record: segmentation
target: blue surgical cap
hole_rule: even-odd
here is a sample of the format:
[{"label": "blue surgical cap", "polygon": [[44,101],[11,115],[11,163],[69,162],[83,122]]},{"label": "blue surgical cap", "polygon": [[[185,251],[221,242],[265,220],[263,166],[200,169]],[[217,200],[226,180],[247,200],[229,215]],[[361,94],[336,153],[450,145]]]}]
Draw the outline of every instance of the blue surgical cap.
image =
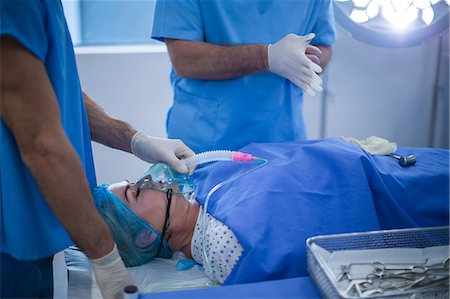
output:
[{"label": "blue surgical cap", "polygon": [[[144,220],[138,216],[121,200],[112,192],[108,189],[108,185],[104,184],[95,188],[93,194],[95,205],[98,211],[108,225],[110,229],[124,263],[127,267],[138,266],[149,262],[155,258],[157,253],[161,238],[161,234]],[[161,250],[158,256],[165,258],[170,258],[172,254],[166,240],[163,240]]]}]

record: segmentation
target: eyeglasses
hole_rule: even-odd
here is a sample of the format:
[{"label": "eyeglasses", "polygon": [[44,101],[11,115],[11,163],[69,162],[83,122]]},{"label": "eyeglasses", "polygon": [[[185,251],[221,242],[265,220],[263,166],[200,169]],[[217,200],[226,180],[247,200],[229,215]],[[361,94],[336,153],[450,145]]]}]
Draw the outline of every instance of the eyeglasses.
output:
[{"label": "eyeglasses", "polygon": [[166,212],[164,226],[161,234],[161,238],[159,243],[158,250],[156,254],[156,256],[158,256],[162,248],[163,241],[167,230],[170,225],[170,210],[172,198],[173,190],[169,188],[166,193],[167,204],[166,208]]}]

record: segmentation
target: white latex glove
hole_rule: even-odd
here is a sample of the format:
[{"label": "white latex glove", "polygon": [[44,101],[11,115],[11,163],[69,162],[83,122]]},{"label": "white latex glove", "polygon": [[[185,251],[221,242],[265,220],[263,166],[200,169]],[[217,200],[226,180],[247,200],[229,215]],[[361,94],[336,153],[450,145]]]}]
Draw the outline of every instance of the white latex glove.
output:
[{"label": "white latex glove", "polygon": [[270,71],[279,75],[291,81],[305,92],[311,96],[315,95],[314,91],[322,91],[322,81],[318,74],[322,72],[322,68],[307,57],[305,53],[310,41],[316,36],[313,32],[305,36],[301,36],[294,34],[289,34],[274,44],[270,44],[268,47],[268,61]]},{"label": "white latex glove", "polygon": [[388,155],[395,152],[397,149],[397,144],[393,142],[390,142],[386,139],[381,138],[376,136],[371,136],[364,140],[358,140],[352,137],[340,137],[346,141],[355,144],[359,146],[368,153],[372,155]]},{"label": "white latex glove", "polygon": [[136,285],[128,272],[118,252],[116,243],[113,249],[110,253],[103,257],[98,259],[90,259],[97,284],[99,287],[102,295],[104,299],[116,299],[123,298],[123,292],[125,287],[131,285]]},{"label": "white latex glove", "polygon": [[152,137],[142,133],[143,132],[138,132],[132,137],[131,144],[131,149],[134,155],[145,161],[151,163],[160,162],[165,162],[172,166],[178,173],[191,173],[195,169],[188,168],[185,164],[181,162],[180,158],[187,158],[196,154],[179,139],[171,139]]}]

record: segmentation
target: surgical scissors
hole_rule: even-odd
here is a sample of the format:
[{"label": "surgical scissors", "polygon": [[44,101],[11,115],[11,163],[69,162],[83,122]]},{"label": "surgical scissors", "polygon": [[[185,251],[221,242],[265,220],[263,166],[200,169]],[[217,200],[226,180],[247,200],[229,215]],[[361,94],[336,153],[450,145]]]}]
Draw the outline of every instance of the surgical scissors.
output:
[{"label": "surgical scissors", "polygon": [[[384,263],[380,262],[364,263],[353,263],[346,265],[341,265],[341,272],[336,281],[348,280],[348,284],[343,294],[350,294],[357,297],[369,297],[373,295],[380,294],[387,292],[403,292],[409,290],[414,290],[414,292],[431,288],[441,288],[448,287],[449,283],[449,266],[450,258],[446,258],[443,262],[427,265],[428,259],[423,263]],[[366,277],[351,277],[351,267],[355,265],[373,266],[373,272],[366,275]]]},{"label": "surgical scissors", "polygon": [[429,271],[437,270],[440,271],[440,270],[447,271],[449,266],[449,262],[450,258],[448,258],[441,263],[429,265],[421,264],[412,264],[408,267],[390,267],[383,263],[379,262],[373,262],[372,264],[375,269],[375,274],[381,274],[387,271],[405,271],[397,273],[391,272],[394,274],[423,274]]}]

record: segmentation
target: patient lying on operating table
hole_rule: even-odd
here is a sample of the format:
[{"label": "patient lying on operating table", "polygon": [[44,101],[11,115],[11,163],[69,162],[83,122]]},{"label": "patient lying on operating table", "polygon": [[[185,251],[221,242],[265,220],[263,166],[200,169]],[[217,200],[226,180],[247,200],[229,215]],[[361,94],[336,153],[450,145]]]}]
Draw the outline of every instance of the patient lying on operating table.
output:
[{"label": "patient lying on operating table", "polygon": [[[172,251],[181,251],[189,258],[193,258],[198,264],[203,264],[201,222],[201,208],[197,202],[186,200],[181,194],[177,193],[177,185],[165,193],[152,189],[141,190],[134,184],[125,181],[116,184],[99,186],[93,192],[97,208],[105,219],[110,227],[124,262],[128,266],[137,266],[148,262],[157,256],[169,258]],[[235,265],[242,253],[242,247],[233,232],[221,222],[207,214],[206,226],[207,252],[212,271],[207,268],[205,272],[211,280],[223,283]]]},{"label": "patient lying on operating table", "polygon": [[[371,156],[355,145],[336,139],[314,141],[267,144],[252,144],[240,150],[270,160],[266,166],[224,186],[211,197],[208,207],[209,215],[206,228],[207,254],[212,270],[205,265],[206,273],[214,280],[228,284],[286,278],[307,275],[305,242],[307,238],[316,235],[398,228],[440,226],[449,224],[449,151],[440,149],[410,148],[399,149],[398,154],[405,155],[413,154],[418,158],[415,166],[401,167],[394,158],[383,156]],[[251,163],[220,162],[211,164],[196,171],[194,177],[197,183],[196,201],[190,202],[179,193],[175,185],[164,193],[152,189],[140,190],[134,185],[127,182],[98,187],[93,193],[97,208],[110,226],[125,264],[134,266],[149,262],[156,256],[170,257],[170,252],[180,250],[200,264],[205,264],[202,250],[201,209],[207,194],[215,185],[252,167]]]}]

